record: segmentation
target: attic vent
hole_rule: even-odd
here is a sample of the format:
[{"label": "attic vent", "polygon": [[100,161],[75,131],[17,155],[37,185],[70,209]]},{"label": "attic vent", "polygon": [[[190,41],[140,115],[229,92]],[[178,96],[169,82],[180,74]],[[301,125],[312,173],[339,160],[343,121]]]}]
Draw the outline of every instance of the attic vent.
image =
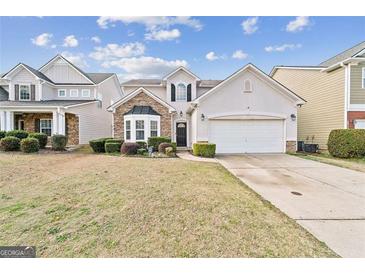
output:
[{"label": "attic vent", "polygon": [[245,80],[244,81],[244,92],[252,92],[252,85],[251,80],[247,79]]}]

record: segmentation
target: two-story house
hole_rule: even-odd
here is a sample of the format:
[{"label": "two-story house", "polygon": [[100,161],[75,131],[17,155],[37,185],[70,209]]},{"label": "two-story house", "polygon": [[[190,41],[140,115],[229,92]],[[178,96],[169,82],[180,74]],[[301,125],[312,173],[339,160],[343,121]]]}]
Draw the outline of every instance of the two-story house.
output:
[{"label": "two-story house", "polygon": [[318,143],[321,149],[327,149],[327,143],[329,134],[333,129],[350,128],[365,128],[365,41],[321,63],[317,66],[275,66],[271,72],[272,77],[304,98],[308,101],[304,106],[299,109],[298,116],[298,140],[310,143]]},{"label": "two-story house", "polygon": [[222,81],[218,80],[203,80],[184,67],[179,67],[161,79],[147,79],[131,80],[122,84],[122,90],[126,95],[107,109],[113,113],[113,133],[115,137],[122,138],[126,141],[146,141],[151,136],[168,136],[177,143],[177,147],[190,148],[194,142],[211,142],[217,145],[217,153],[257,153],[294,151],[296,147],[297,121],[296,122],[297,107],[305,103],[303,99],[267,75],[252,64],[248,64]]},{"label": "two-story house", "polygon": [[110,105],[120,99],[123,95],[117,76],[113,73],[86,73],[59,54],[37,70],[23,63],[18,64],[8,72],[2,75],[0,79],[0,128],[7,131],[15,129],[20,129],[32,132],[42,132],[48,135],[57,134],[67,135],[69,145],[84,144],[91,139],[112,135],[112,115],[105,109]]}]

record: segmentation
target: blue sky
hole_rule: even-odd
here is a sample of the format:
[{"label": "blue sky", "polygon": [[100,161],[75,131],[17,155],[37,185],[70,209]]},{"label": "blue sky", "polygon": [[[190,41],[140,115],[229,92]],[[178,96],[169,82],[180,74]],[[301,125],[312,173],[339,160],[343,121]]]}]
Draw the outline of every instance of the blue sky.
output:
[{"label": "blue sky", "polygon": [[267,73],[275,65],[315,65],[347,48],[365,40],[365,17],[292,17],[40,17],[0,17],[0,72],[6,72],[19,62],[23,62],[37,69],[55,55],[60,52],[87,72],[116,72],[121,79],[159,77],[179,65],[186,65],[202,79],[223,79],[250,61]]}]

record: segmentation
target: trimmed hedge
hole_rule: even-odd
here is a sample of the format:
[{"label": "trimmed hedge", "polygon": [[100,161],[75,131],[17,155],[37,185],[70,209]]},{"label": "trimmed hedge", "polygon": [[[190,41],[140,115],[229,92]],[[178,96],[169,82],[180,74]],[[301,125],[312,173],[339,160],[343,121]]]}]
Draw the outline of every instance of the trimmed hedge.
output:
[{"label": "trimmed hedge", "polygon": [[38,139],[29,137],[28,138],[22,139],[20,143],[20,147],[22,152],[27,153],[34,153],[39,151],[40,147],[40,145]]},{"label": "trimmed hedge", "polygon": [[57,151],[61,151],[65,149],[67,142],[67,137],[64,135],[60,135],[56,134],[58,135],[52,135],[51,139],[52,149]]},{"label": "trimmed hedge", "polygon": [[116,138],[115,139],[111,138],[107,138],[105,141],[105,143],[117,143],[121,144],[125,141],[124,140]]},{"label": "trimmed hedge", "polygon": [[167,137],[160,136],[158,137],[149,137],[148,140],[148,147],[152,146],[154,149],[154,151],[158,151],[158,148],[159,144],[164,143],[171,143],[171,138]]},{"label": "trimmed hedge", "polygon": [[16,137],[12,136],[8,136],[3,138],[0,140],[0,149],[4,151],[18,151],[20,148],[20,139]]},{"label": "trimmed hedge", "polygon": [[128,155],[132,155],[136,154],[138,149],[139,149],[139,145],[137,143],[131,142],[124,142],[121,147],[121,153],[124,154]]},{"label": "trimmed hedge", "polygon": [[6,135],[6,131],[0,131],[0,139],[4,138]]},{"label": "trimmed hedge", "polygon": [[44,149],[47,144],[48,136],[46,134],[42,133],[30,133],[28,137],[29,138],[35,138],[37,139],[39,143],[39,147],[42,149]]},{"label": "trimmed hedge", "polygon": [[165,153],[166,148],[171,147],[173,150],[173,148],[171,144],[172,143],[160,143],[158,147],[158,152],[161,153]]},{"label": "trimmed hedge", "polygon": [[147,149],[147,143],[143,141],[137,141],[136,143],[138,144],[140,149]]},{"label": "trimmed hedge", "polygon": [[121,146],[121,142],[105,142],[105,152],[108,153],[120,153]]},{"label": "trimmed hedge", "polygon": [[204,143],[194,143],[193,146],[193,155],[197,156],[213,158],[215,156],[216,144]]},{"label": "trimmed hedge", "polygon": [[335,129],[337,130],[332,130],[329,136],[328,141],[328,150],[331,155],[335,157],[341,158],[345,158],[364,157],[365,155],[365,129]]},{"label": "trimmed hedge", "polygon": [[89,143],[90,146],[95,153],[105,153],[105,144],[107,140],[111,140],[114,138],[108,137],[104,138],[101,138],[93,140],[90,140]]},{"label": "trimmed hedge", "polygon": [[20,139],[24,139],[28,137],[28,132],[27,132],[23,130],[12,130],[7,132],[6,131],[6,136],[11,136],[16,137]]}]

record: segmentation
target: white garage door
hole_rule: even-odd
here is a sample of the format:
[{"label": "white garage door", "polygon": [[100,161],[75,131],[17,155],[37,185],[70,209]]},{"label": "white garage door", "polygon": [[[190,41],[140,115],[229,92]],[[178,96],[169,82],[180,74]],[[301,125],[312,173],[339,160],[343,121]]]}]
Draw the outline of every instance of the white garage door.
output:
[{"label": "white garage door", "polygon": [[284,124],[283,120],[212,120],[210,123],[210,135],[209,142],[217,144],[216,153],[277,153],[284,152]]}]

